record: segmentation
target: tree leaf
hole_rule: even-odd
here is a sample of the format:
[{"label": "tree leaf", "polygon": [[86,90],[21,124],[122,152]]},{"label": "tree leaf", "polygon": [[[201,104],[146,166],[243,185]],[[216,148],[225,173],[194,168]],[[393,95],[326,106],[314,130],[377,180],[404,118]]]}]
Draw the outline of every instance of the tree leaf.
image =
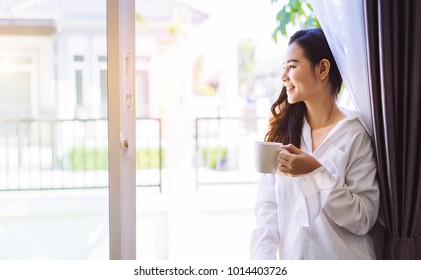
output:
[{"label": "tree leaf", "polygon": [[[288,25],[298,26],[306,28],[321,27],[315,15],[312,7],[308,0],[289,0],[287,4],[283,5],[281,9],[277,14],[276,19],[279,24],[275,29],[272,36],[275,42],[277,41],[278,32],[285,36],[287,35],[286,29]],[[271,0],[272,4],[278,1],[276,0]]]}]

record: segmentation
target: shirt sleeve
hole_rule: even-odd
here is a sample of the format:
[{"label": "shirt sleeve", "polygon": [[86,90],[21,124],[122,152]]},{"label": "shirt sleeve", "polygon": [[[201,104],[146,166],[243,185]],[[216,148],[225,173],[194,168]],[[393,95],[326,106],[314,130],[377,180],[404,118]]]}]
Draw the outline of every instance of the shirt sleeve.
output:
[{"label": "shirt sleeve", "polygon": [[[296,217],[296,222],[302,226],[310,226],[316,219],[322,210],[338,225],[357,235],[364,235],[370,230],[376,221],[379,207],[379,190],[376,175],[377,170],[373,155],[371,140],[365,133],[360,133],[355,136],[349,153],[345,154],[337,148],[338,151],[333,155],[330,162],[326,162],[323,166],[314,171],[299,178],[298,183],[300,189],[303,195],[303,201]],[[341,165],[343,165],[344,172],[340,172]]]},{"label": "shirt sleeve", "polygon": [[279,244],[278,216],[277,203],[275,193],[275,174],[261,174],[255,210],[257,226],[253,232],[252,232],[250,248],[251,255],[251,259],[256,260],[275,260]]}]

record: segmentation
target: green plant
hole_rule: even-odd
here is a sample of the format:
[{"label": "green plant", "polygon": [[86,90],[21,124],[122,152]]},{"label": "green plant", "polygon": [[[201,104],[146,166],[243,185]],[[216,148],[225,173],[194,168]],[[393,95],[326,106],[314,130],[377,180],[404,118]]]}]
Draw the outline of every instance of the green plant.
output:
[{"label": "green plant", "polygon": [[194,92],[198,94],[198,95],[205,96],[215,96],[216,94],[216,90],[211,85],[204,83],[199,83],[201,84],[196,84],[194,87]]},{"label": "green plant", "polygon": [[[158,148],[151,149],[153,148],[138,148],[136,152],[136,168],[139,169],[152,169],[159,168],[160,161],[160,157],[159,150]],[[165,156],[164,155],[164,151],[162,151],[161,154],[161,167],[163,167],[164,160]]]},{"label": "green plant", "polygon": [[227,159],[227,148],[221,147],[209,148],[211,147],[204,147],[206,148],[202,148],[202,157],[207,167],[211,168],[212,169],[216,169],[219,167],[223,166]]},{"label": "green plant", "polygon": [[[278,32],[285,36],[287,35],[286,27],[291,24],[295,26],[297,25],[304,29],[316,27],[320,27],[320,24],[315,15],[312,7],[310,3],[306,0],[289,0],[282,8],[278,13],[276,18],[279,23],[272,35],[275,42],[277,41]],[[271,0],[272,4],[279,0]]]},{"label": "green plant", "polygon": [[[105,148],[88,148],[84,146],[75,146],[69,150],[68,154],[70,163],[70,169],[74,171],[81,170],[104,170],[108,169],[108,150]],[[136,169],[150,169],[159,168],[159,149],[145,148],[140,148],[136,150]],[[164,158],[164,152],[162,151],[161,165],[163,166]]]},{"label": "green plant", "polygon": [[108,154],[107,149],[103,148],[88,148],[84,146],[76,146],[72,148],[68,152],[70,163],[70,170],[104,170],[108,168]]},{"label": "green plant", "polygon": [[135,13],[135,22],[137,26],[141,29],[145,29],[147,27],[147,23],[143,16],[138,13]]}]

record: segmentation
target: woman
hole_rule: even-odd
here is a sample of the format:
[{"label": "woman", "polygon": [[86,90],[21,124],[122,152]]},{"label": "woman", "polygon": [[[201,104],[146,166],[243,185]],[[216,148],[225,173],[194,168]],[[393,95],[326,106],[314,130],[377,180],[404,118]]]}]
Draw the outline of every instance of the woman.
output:
[{"label": "woman", "polygon": [[278,169],[276,174],[266,174],[261,177],[256,206],[257,227],[252,233],[251,252],[252,259],[342,259],[374,259],[375,255],[373,241],[368,233],[376,221],[379,207],[379,193],[371,140],[360,121],[359,114],[339,107],[336,101],[342,85],[342,78],[323,32],[321,29],[300,30],[292,36],[284,60],[285,71],[282,76],[283,88],[278,99],[272,106],[272,116],[265,141],[284,143],[278,157]]}]

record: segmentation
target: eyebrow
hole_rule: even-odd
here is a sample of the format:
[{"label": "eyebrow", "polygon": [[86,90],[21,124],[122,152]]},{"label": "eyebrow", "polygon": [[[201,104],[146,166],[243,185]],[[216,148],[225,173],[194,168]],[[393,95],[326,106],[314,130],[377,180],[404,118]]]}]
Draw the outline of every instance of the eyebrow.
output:
[{"label": "eyebrow", "polygon": [[287,61],[286,62],[286,63],[284,61],[284,64],[289,64],[287,63],[294,62],[300,62],[296,59],[291,59]]}]

